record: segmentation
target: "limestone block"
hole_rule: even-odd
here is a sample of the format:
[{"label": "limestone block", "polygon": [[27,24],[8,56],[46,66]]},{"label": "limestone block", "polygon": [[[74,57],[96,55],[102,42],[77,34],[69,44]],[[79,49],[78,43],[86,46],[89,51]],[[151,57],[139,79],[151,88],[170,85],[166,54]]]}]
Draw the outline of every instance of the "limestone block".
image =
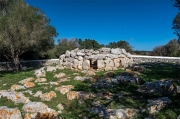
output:
[{"label": "limestone block", "polygon": [[76,52],[72,51],[71,50],[70,56],[73,58],[76,56]]},{"label": "limestone block", "polygon": [[77,52],[77,55],[79,56],[83,56],[86,55],[82,52]]},{"label": "limestone block", "polygon": [[112,70],[112,67],[105,67],[105,71],[108,71]]},{"label": "limestone block", "polygon": [[77,59],[73,59],[73,68],[77,69],[79,64],[79,61]]},{"label": "limestone block", "polygon": [[67,61],[73,63],[73,58],[69,57],[68,59],[67,57]]},{"label": "limestone block", "polygon": [[109,54],[109,58],[112,59],[118,58],[119,56],[115,54]]},{"label": "limestone block", "polygon": [[97,60],[97,65],[98,69],[102,69],[105,68],[105,64],[103,60]]},{"label": "limestone block", "polygon": [[111,51],[111,54],[115,54],[118,55],[122,53],[120,49],[118,48],[114,49],[111,49],[110,53]]},{"label": "limestone block", "polygon": [[82,56],[78,56],[78,60],[81,61],[83,60],[83,57]]},{"label": "limestone block", "polygon": [[69,58],[71,53],[68,49],[65,54],[65,57]]},{"label": "limestone block", "polygon": [[82,67],[83,65],[83,69],[88,70],[90,67],[90,61],[88,60],[84,60]]},{"label": "limestone block", "polygon": [[106,55],[104,54],[98,54],[97,57],[98,60],[102,60],[105,59]]},{"label": "limestone block", "polygon": [[114,67],[114,64],[113,59],[112,61],[109,57],[107,60],[105,60],[106,67]]},{"label": "limestone block", "polygon": [[120,65],[120,59],[118,57],[117,59],[113,59],[115,67],[119,67]]}]

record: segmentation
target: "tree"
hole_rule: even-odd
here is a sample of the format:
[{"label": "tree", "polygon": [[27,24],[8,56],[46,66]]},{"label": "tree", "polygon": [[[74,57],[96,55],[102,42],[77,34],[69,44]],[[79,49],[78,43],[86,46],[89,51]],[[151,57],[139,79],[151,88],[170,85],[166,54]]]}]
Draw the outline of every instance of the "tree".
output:
[{"label": "tree", "polygon": [[123,48],[128,52],[132,52],[132,46],[130,46],[130,44],[128,42],[121,40],[117,42],[110,42],[108,46],[108,47],[113,48]]},{"label": "tree", "polygon": [[176,57],[180,56],[180,44],[179,44],[177,39],[173,39],[169,41],[166,45],[160,46],[155,47],[152,52],[151,55],[162,56],[171,56]]},{"label": "tree", "polygon": [[65,38],[61,39],[58,40],[58,45],[56,47],[56,52],[55,53],[58,58],[61,54],[63,54],[68,50],[73,50],[79,47],[78,40],[79,39],[75,39],[73,38],[69,40]]},{"label": "tree", "polygon": [[6,3],[0,3],[1,7],[0,12],[0,46],[3,50],[3,54],[12,64],[14,68],[14,71],[18,71],[21,69],[20,64],[20,56],[24,53],[30,50],[33,51],[37,51],[43,54],[48,49],[53,47],[54,43],[54,37],[57,36],[56,29],[48,23],[50,23],[50,21],[41,10],[28,5],[24,0],[0,0]]},{"label": "tree", "polygon": [[[178,12],[178,13],[174,19],[173,21],[173,25],[172,29],[176,30],[175,31],[175,34],[177,34],[179,43],[180,43],[180,12]],[[171,0],[175,2],[174,7],[177,7],[180,11],[180,0]]]},{"label": "tree", "polygon": [[96,50],[104,46],[103,44],[99,44],[96,40],[90,39],[85,39],[84,41],[81,39],[78,40],[79,46],[79,48],[82,49],[92,49]]},{"label": "tree", "polygon": [[167,56],[167,54],[166,47],[164,46],[156,46],[151,53],[151,55],[156,56]]}]

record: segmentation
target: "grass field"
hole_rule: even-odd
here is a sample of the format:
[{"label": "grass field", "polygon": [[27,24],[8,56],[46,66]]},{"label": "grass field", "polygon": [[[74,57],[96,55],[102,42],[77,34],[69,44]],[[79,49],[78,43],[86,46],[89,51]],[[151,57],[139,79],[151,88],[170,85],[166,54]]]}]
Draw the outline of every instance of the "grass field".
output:
[{"label": "grass field", "polygon": [[[86,75],[74,70],[67,69],[62,70],[58,70],[54,72],[47,72],[46,74],[47,82],[57,81],[58,79],[53,76],[61,72],[65,73],[70,81],[62,82],[61,81],[60,85],[73,85],[75,91],[83,91],[96,93],[103,92],[109,92],[113,94],[118,94],[122,95],[113,97],[113,100],[109,100],[103,99],[96,97],[92,99],[85,100],[81,103],[76,99],[71,101],[67,99],[66,95],[62,94],[58,91],[53,90],[59,86],[52,86],[48,84],[39,86],[35,83],[34,87],[28,89],[35,93],[40,90],[44,93],[52,90],[56,92],[57,96],[50,101],[43,101],[38,97],[34,97],[28,93],[24,93],[27,98],[28,96],[31,101],[45,102],[49,107],[58,111],[57,105],[60,103],[64,106],[64,109],[60,115],[62,118],[69,119],[71,118],[76,119],[80,119],[85,116],[91,119],[95,119],[99,118],[97,114],[89,113],[88,109],[92,106],[92,101],[99,101],[109,109],[128,108],[134,108],[140,110],[146,107],[147,103],[147,99],[149,99],[163,96],[165,95],[155,95],[143,94],[136,92],[140,85],[136,84],[132,84],[122,83],[116,85],[112,88],[99,88],[97,89],[90,86],[93,82],[85,82],[74,80],[75,75],[72,74],[77,73],[81,76],[85,76]],[[171,79],[180,80],[180,68],[168,63],[162,66],[157,63],[156,65],[152,65],[148,67],[146,71],[139,73],[139,77],[140,77],[145,81],[154,81],[162,79]],[[140,119],[147,117],[153,117],[159,119],[176,119],[180,113],[180,95],[173,94],[175,95],[168,95],[169,99],[173,102],[157,113],[155,114],[150,114],[146,112],[139,112],[135,118]],[[28,69],[28,70],[16,73],[8,72],[0,72],[0,90],[6,90],[10,89],[13,84],[18,84],[18,82],[26,78],[31,77],[37,78],[34,74],[34,69]],[[15,104],[10,100],[4,97],[0,97],[0,106],[16,107],[21,111],[23,104]],[[106,72],[97,72],[95,76],[92,77],[97,80],[104,77],[104,73]],[[120,74],[126,70],[118,69],[120,70],[114,71],[114,75],[111,75],[112,78],[116,75]],[[16,90],[20,92],[27,90],[27,89]],[[177,81],[176,85],[180,85]]]}]

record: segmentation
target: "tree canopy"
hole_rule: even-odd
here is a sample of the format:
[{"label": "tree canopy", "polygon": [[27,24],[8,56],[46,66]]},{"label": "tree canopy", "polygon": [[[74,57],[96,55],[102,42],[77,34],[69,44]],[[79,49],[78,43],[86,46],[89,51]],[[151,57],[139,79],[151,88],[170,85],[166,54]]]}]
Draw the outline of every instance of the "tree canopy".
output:
[{"label": "tree canopy", "polygon": [[128,42],[121,40],[117,42],[110,42],[108,45],[108,47],[113,48],[123,48],[128,52],[132,52],[132,46],[130,46],[130,44]]},{"label": "tree canopy", "polygon": [[39,8],[35,8],[31,6],[30,6],[23,0],[0,0],[0,45],[1,51],[6,58],[13,64],[15,72],[20,70],[20,56],[27,51],[31,50],[33,51],[44,52],[48,49],[53,47],[54,43],[54,37],[57,36],[56,29],[52,26],[50,25],[50,21],[45,15]]},{"label": "tree canopy", "polygon": [[[178,13],[174,19],[173,21],[173,25],[172,29],[176,30],[175,31],[175,34],[177,34],[179,43],[180,41],[180,12],[178,12]],[[180,11],[180,0],[171,0],[174,1],[174,7],[177,7]]]},{"label": "tree canopy", "polygon": [[84,41],[81,39],[79,39],[78,42],[79,44],[79,48],[82,49],[94,49],[95,50],[100,48],[104,46],[103,44],[99,44],[96,40],[90,39],[85,39]]}]

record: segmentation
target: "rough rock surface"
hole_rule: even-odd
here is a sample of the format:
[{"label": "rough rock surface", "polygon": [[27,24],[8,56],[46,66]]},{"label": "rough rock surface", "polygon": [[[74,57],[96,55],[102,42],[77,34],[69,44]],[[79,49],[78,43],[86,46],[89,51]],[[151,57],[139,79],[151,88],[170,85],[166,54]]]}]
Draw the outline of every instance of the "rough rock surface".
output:
[{"label": "rough rock surface", "polygon": [[[41,102],[28,102],[30,103],[26,103],[23,107],[22,109],[25,114],[25,119],[30,119],[35,118],[39,116],[43,116],[43,115],[49,118],[50,118],[54,119],[51,117],[57,117],[58,113],[59,112],[54,111],[56,110],[50,108],[45,104]],[[58,118],[53,118],[56,119]]]},{"label": "rough rock surface", "polygon": [[32,77],[31,77],[24,79],[18,82],[21,84],[26,84],[24,83],[36,80]]},{"label": "rough rock surface", "polygon": [[70,85],[63,85],[54,89],[60,91],[61,94],[66,94],[67,93],[72,89],[74,89],[74,86]]},{"label": "rough rock surface", "polygon": [[40,82],[38,83],[45,82],[48,80],[46,78],[39,78],[34,81],[36,82]]},{"label": "rough rock surface", "polygon": [[5,106],[1,106],[0,109],[0,119],[22,119],[22,117],[20,111],[16,108],[9,108]]},{"label": "rough rock surface", "polygon": [[46,101],[50,101],[51,99],[56,97],[56,93],[53,91],[48,92],[50,93],[45,93],[40,95],[39,98],[40,96],[41,100]]},{"label": "rough rock surface", "polygon": [[122,109],[116,109],[118,110],[112,109],[108,109],[103,105],[99,104],[95,104],[92,108],[89,109],[90,113],[93,113],[98,114],[99,117],[111,119],[127,119],[132,118],[137,114],[138,110],[136,109],[128,109],[130,108]]},{"label": "rough rock surface", "polygon": [[43,67],[34,71],[36,72],[34,73],[38,79],[40,77],[45,77],[46,74],[45,67]]},{"label": "rough rock surface", "polygon": [[159,98],[154,100],[149,100],[150,103],[147,105],[147,111],[150,113],[156,113],[160,110],[162,109],[168,104],[172,103],[172,101],[167,97],[161,97],[163,98]]},{"label": "rough rock surface", "polygon": [[21,85],[17,85],[15,84],[11,86],[10,91],[13,91],[21,89],[25,89],[25,87]]},{"label": "rough rock surface", "polygon": [[35,86],[36,85],[32,82],[25,82],[24,85],[26,88],[30,88]]},{"label": "rough rock surface", "polygon": [[177,89],[173,82],[171,81],[157,80],[159,81],[151,82],[146,82],[141,86],[139,87],[138,91],[142,93],[153,93],[168,94],[173,94],[177,92]]},{"label": "rough rock surface", "polygon": [[7,99],[9,99],[14,102],[17,103],[27,103],[31,101],[27,98],[27,96],[26,98],[22,92],[14,92],[16,91],[9,92],[5,90],[1,90],[0,93],[0,97],[3,96],[3,97],[7,97]]},{"label": "rough rock surface", "polygon": [[53,77],[55,77],[59,79],[59,78],[63,78],[67,76],[66,75],[65,73],[58,73],[60,74],[55,74],[55,76]]}]

